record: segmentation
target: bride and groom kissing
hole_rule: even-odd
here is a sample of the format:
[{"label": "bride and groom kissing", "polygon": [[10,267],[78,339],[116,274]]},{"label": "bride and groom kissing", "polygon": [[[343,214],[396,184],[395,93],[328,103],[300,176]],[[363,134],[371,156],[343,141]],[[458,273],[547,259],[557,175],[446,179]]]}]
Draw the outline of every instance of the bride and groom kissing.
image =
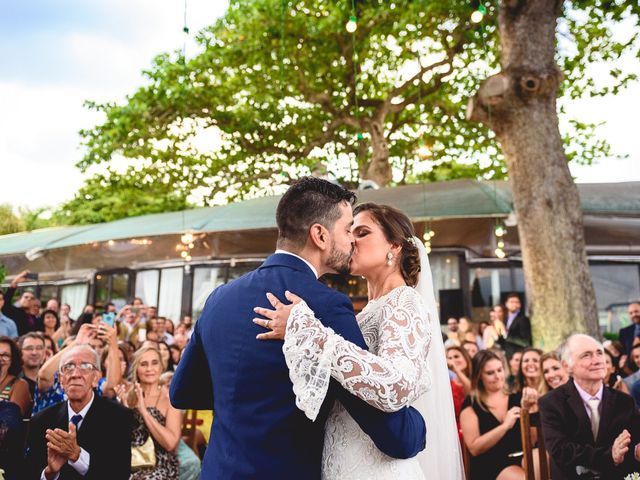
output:
[{"label": "bride and groom kissing", "polygon": [[[282,197],[275,212],[278,229],[277,250],[258,269],[212,291],[171,383],[171,403],[177,408],[214,409],[210,440],[202,465],[201,479],[423,479],[462,479],[463,472],[447,369],[427,256],[406,215],[391,207],[363,203],[354,210],[355,194],[324,180],[304,176],[293,184]],[[325,273],[350,273],[366,277],[370,302],[356,318],[349,298],[317,281]],[[284,305],[285,292],[296,305]]]}]

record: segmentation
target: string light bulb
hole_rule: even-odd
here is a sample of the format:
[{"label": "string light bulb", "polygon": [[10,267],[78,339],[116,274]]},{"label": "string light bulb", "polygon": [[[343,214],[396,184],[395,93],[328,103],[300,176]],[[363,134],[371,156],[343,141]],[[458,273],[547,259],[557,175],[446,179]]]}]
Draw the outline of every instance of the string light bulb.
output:
[{"label": "string light bulb", "polygon": [[498,237],[502,237],[504,236],[506,232],[504,227],[501,225],[497,225],[495,229],[495,236]]},{"label": "string light bulb", "polygon": [[181,242],[186,245],[193,243],[194,239],[194,237],[192,233],[186,233],[181,235]]},{"label": "string light bulb", "polygon": [[482,22],[484,15],[480,10],[475,10],[471,15],[471,21],[474,23],[478,23]]},{"label": "string light bulb", "polygon": [[347,32],[352,33],[354,33],[357,29],[357,17],[353,15],[352,14],[349,18],[348,22],[346,24],[346,28]]},{"label": "string light bulb", "polygon": [[501,248],[496,248],[494,252],[496,256],[497,257],[501,259],[505,258],[506,254]]}]

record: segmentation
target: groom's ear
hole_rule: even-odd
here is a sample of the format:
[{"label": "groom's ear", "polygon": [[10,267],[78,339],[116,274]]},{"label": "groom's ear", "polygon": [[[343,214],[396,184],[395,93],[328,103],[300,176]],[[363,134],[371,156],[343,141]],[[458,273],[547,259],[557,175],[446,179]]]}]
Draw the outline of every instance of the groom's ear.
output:
[{"label": "groom's ear", "polygon": [[320,224],[316,223],[311,226],[310,231],[310,236],[311,240],[316,247],[324,251],[327,247],[328,241],[328,232],[326,228]]}]

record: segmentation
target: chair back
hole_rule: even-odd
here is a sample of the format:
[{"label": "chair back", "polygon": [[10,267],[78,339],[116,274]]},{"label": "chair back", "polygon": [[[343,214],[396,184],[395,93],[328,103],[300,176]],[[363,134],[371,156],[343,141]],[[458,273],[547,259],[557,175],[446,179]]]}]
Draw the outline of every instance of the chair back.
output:
[{"label": "chair back", "polygon": [[193,450],[197,453],[196,440],[196,434],[197,426],[202,424],[204,422],[202,420],[197,418],[198,410],[188,410],[185,415],[183,419],[182,432],[183,437],[185,437],[185,443]]},{"label": "chair back", "polygon": [[536,434],[533,438],[537,438],[537,447],[539,459],[539,480],[549,480],[549,472],[547,456],[542,431],[539,412],[530,413],[528,410],[523,408],[520,415],[521,436],[523,452],[523,465],[525,472],[525,476],[527,480],[536,480],[534,468],[535,463],[533,458],[534,442],[532,439],[532,433]]}]

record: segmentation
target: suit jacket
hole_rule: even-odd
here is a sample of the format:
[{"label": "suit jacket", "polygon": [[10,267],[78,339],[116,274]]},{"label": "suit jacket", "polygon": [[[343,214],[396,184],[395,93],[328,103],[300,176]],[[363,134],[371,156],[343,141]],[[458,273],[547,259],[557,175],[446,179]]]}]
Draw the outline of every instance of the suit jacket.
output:
[{"label": "suit jacket", "polygon": [[523,343],[524,344],[521,348],[532,345],[531,325],[530,320],[521,310],[511,324],[507,332],[507,340]]},{"label": "suit jacket", "polygon": [[18,330],[18,335],[21,336],[31,331],[43,331],[44,329],[42,319],[26,313],[24,309],[15,306],[12,301],[16,291],[16,288],[10,287],[6,289],[4,296],[5,302],[1,312],[14,321]]},{"label": "suit jacket", "polygon": [[360,426],[385,454],[398,458],[412,457],[424,448],[426,431],[423,419],[416,410],[409,408],[390,414],[379,411],[346,392],[334,380],[316,422],[312,422],[297,408],[288,370],[282,352],[283,341],[261,341],[254,338],[265,329],[252,323],[254,306],[271,307],[264,294],[271,291],[282,300],[287,289],[305,299],[320,320],[348,340],[366,349],[366,345],[355,320],[352,304],[348,297],[329,288],[318,281],[309,267],[299,259],[289,254],[273,254],[259,268],[228,284],[219,287],[209,296],[171,383],[171,402],[177,408],[214,409],[215,413],[211,429],[211,441],[204,456],[201,479],[320,479],[325,421],[330,407],[337,397]]},{"label": "suit jacket", "polygon": [[624,348],[624,353],[629,355],[635,336],[635,330],[636,324],[632,322],[632,324],[619,330],[619,341],[623,344]]},{"label": "suit jacket", "polygon": [[[539,400],[542,428],[546,447],[550,455],[551,469],[551,476],[554,480],[577,479],[576,467],[581,466],[600,472],[603,479],[617,479],[639,468],[639,464],[635,461],[633,451],[635,446],[640,440],[640,413],[630,396],[605,386],[600,409],[600,420],[598,436],[594,441],[588,414],[571,377],[567,383],[551,391]],[[613,442],[624,429],[628,429],[632,437],[629,451],[625,457],[625,461],[618,467],[614,465],[611,453]]]},{"label": "suit jacket", "polygon": [[[78,444],[90,454],[90,465],[86,476],[81,476],[67,463],[60,472],[59,480],[77,479],[94,480],[111,479],[128,480],[130,475],[133,419],[131,411],[106,398],[95,396],[93,402],[82,422],[77,434]],[[69,419],[66,401],[54,405],[35,415],[30,423],[25,464],[25,475],[19,478],[39,479],[47,463],[47,450],[45,434],[46,430],[57,428],[68,430]]]}]

